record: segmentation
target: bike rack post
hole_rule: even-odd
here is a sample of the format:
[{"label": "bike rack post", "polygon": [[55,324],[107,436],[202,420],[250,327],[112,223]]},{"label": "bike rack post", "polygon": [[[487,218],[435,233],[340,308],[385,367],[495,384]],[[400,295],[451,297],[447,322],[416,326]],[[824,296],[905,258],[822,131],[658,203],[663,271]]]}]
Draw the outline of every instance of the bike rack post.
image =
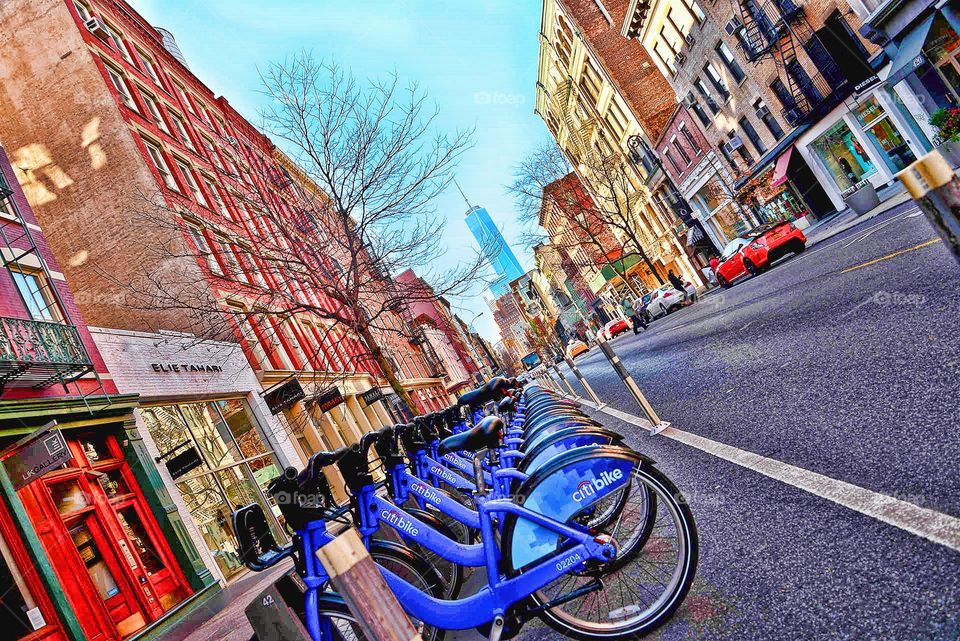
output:
[{"label": "bike rack post", "polygon": [[960,261],[960,198],[960,182],[955,176],[952,168],[939,151],[935,150],[911,164],[908,168],[898,173],[897,178],[901,181],[954,256],[956,260]]},{"label": "bike rack post", "polygon": [[650,435],[657,435],[671,425],[661,419],[645,397],[637,384],[607,341],[599,341],[599,345],[605,356],[611,363],[614,369],[634,398],[652,425]]},{"label": "bike rack post", "polygon": [[597,410],[605,406],[605,405],[576,366],[573,360],[569,357],[565,355],[565,360],[568,366],[593,401],[597,406]]},{"label": "bike rack post", "polygon": [[554,364],[550,366],[562,382],[567,388],[572,396],[576,399],[580,399],[580,396],[576,392],[572,386],[559,368]]},{"label": "bike rack post", "polygon": [[420,641],[421,637],[412,624],[372,559],[355,529],[351,528],[317,551],[317,556],[330,577],[334,587],[344,599],[368,639],[372,641]]}]

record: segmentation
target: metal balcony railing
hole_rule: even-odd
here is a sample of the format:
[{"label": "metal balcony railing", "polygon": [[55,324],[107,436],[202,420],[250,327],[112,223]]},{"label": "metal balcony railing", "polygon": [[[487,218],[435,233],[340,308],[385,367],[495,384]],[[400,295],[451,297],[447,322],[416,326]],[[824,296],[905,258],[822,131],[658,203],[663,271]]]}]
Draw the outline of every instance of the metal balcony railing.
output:
[{"label": "metal balcony railing", "polygon": [[797,126],[808,120],[814,119],[824,115],[836,106],[850,94],[849,87],[845,79],[840,79],[839,84],[835,78],[833,84],[822,72],[810,79],[809,83],[799,83],[798,92],[794,105],[783,107],[782,112],[784,118],[791,126]]},{"label": "metal balcony railing", "polygon": [[0,317],[0,392],[5,387],[29,387],[40,388],[56,383],[68,383],[93,370],[93,365],[75,326],[52,322]]}]

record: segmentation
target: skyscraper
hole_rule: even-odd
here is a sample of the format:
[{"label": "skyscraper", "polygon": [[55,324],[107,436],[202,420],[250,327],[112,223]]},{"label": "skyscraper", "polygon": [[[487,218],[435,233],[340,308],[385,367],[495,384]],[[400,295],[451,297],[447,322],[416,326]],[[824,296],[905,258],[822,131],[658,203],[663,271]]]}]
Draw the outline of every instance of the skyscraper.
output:
[{"label": "skyscraper", "polygon": [[466,222],[477,241],[487,261],[493,269],[497,276],[496,280],[490,285],[491,292],[498,298],[509,292],[509,283],[523,275],[523,271],[517,259],[488,213],[486,209],[478,206],[473,206],[466,212]]}]

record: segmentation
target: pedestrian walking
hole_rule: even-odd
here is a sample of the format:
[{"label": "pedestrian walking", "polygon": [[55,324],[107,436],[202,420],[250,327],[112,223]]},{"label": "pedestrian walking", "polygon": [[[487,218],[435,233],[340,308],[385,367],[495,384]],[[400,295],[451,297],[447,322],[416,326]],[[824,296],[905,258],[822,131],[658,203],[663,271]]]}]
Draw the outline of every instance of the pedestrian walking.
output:
[{"label": "pedestrian walking", "polygon": [[635,335],[639,333],[639,329],[646,329],[646,325],[636,312],[634,303],[627,295],[622,301],[621,305],[625,316],[631,320],[632,324],[633,332]]},{"label": "pedestrian walking", "polygon": [[668,275],[668,279],[675,289],[682,294],[684,298],[684,302],[687,302],[689,298],[684,284],[683,280],[676,275],[672,270],[669,270]]}]

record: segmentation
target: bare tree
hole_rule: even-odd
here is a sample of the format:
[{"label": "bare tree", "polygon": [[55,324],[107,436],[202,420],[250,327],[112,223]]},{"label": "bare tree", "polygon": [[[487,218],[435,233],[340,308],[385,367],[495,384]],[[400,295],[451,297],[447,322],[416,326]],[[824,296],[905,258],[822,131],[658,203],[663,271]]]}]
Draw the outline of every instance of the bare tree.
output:
[{"label": "bare tree", "polygon": [[[636,295],[635,289],[626,277],[626,260],[634,255],[640,259],[661,285],[665,279],[648,256],[648,250],[656,241],[640,213],[651,197],[646,187],[632,178],[633,172],[617,154],[601,160],[599,153],[587,153],[574,174],[562,151],[554,143],[548,143],[536,150],[519,164],[514,173],[514,181],[507,189],[515,198],[525,225],[528,243],[543,241],[544,233],[534,227],[543,217],[546,208],[555,207],[572,233],[549,237],[551,243],[573,253],[580,247],[599,263],[608,265]],[[590,191],[584,186],[589,176]]]},{"label": "bare tree", "polygon": [[[417,84],[402,85],[396,74],[365,83],[337,65],[302,54],[268,68],[262,76],[268,104],[263,113],[263,127],[286,153],[273,149],[271,161],[257,173],[223,163],[215,180],[235,206],[227,209],[213,184],[207,190],[214,198],[208,209],[223,211],[222,219],[210,220],[209,211],[200,228],[191,211],[159,197],[148,198],[142,214],[157,225],[191,239],[187,244],[175,242],[173,233],[158,235],[172,240],[159,247],[168,265],[188,258],[205,260],[218,275],[218,292],[209,293],[203,285],[190,281],[193,270],[161,270],[132,285],[145,305],[181,309],[197,321],[219,316],[250,339],[272,332],[274,340],[284,341],[292,331],[302,331],[305,317],[316,338],[314,354],[303,354],[303,360],[332,360],[321,346],[330,340],[339,341],[361,362],[372,363],[413,412],[417,408],[399,379],[405,367],[422,377],[437,376],[439,364],[410,321],[409,306],[461,294],[475,286],[483,262],[479,253],[463,256],[455,267],[440,270],[429,268],[445,251],[441,241],[445,221],[437,214],[433,200],[448,187],[460,157],[471,146],[472,131],[459,131],[450,136],[433,133],[437,111]],[[396,282],[391,276],[412,266],[432,287],[420,287]],[[241,306],[224,305],[227,299],[244,301]],[[415,354],[425,352],[426,370]]]}]

